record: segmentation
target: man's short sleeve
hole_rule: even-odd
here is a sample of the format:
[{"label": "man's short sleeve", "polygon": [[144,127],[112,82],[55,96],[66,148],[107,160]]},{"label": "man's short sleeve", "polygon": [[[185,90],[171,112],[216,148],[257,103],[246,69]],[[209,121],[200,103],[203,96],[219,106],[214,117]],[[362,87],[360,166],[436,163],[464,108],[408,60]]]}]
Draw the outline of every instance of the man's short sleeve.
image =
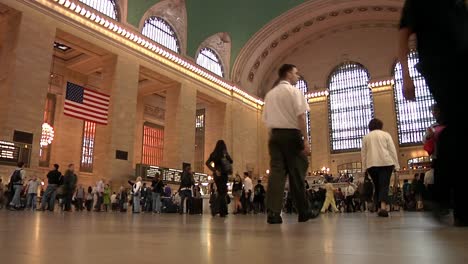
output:
[{"label": "man's short sleeve", "polygon": [[298,116],[307,112],[308,111],[310,111],[309,105],[308,105],[307,101],[304,96],[299,89],[296,89],[295,92],[296,103],[295,101],[296,109],[296,116]]},{"label": "man's short sleeve", "polygon": [[418,0],[406,0],[402,11],[402,14],[400,22],[400,29],[403,28],[409,28],[414,30],[416,22],[416,3],[414,3]]}]

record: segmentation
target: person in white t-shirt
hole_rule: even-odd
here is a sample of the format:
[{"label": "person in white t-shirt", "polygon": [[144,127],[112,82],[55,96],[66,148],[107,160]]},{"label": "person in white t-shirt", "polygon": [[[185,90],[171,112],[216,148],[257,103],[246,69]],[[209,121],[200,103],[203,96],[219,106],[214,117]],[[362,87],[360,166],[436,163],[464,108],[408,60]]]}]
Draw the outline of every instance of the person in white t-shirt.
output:
[{"label": "person in white t-shirt", "polygon": [[253,192],[253,183],[250,177],[249,176],[248,172],[244,172],[243,191],[243,197],[241,198],[243,211],[244,214],[250,213],[253,208],[252,204]]},{"label": "person in white t-shirt", "polygon": [[355,205],[353,199],[354,199],[354,195],[356,190],[356,187],[349,179],[348,184],[344,189],[345,201],[347,207],[347,211],[350,212],[355,212]]},{"label": "person in white t-shirt", "polygon": [[283,205],[283,196],[285,181],[289,176],[290,189],[294,199],[296,208],[298,212],[298,222],[305,222],[313,218],[317,217],[319,212],[313,212],[310,207],[307,197],[304,182],[309,164],[308,157],[311,151],[306,126],[306,115],[309,110],[309,106],[302,92],[295,86],[300,78],[298,70],[296,66],[289,64],[283,64],[278,71],[278,80],[273,89],[267,93],[263,110],[263,121],[270,131],[269,144],[268,142],[270,157],[270,173],[267,191],[267,205],[268,215],[267,222],[271,224],[278,224],[282,223],[281,212]]},{"label": "person in white t-shirt", "polygon": [[374,202],[378,208],[380,202],[380,208],[378,212],[378,216],[383,217],[388,217],[389,215],[386,209],[389,202],[389,195],[388,197],[391,176],[394,170],[398,170],[400,168],[395,146],[391,135],[387,132],[383,131],[383,123],[381,120],[374,118],[369,123],[369,134],[363,137],[361,150],[362,166],[363,170],[367,172],[371,177],[375,187],[374,198]]}]

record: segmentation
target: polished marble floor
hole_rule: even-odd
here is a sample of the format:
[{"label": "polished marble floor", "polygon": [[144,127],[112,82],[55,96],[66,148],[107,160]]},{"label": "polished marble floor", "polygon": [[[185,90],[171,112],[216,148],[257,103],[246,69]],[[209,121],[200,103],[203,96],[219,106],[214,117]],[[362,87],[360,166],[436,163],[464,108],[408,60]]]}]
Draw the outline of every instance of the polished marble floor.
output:
[{"label": "polished marble floor", "polygon": [[384,219],[365,213],[325,215],[306,223],[296,223],[296,216],[285,216],[283,225],[267,225],[263,215],[239,216],[230,215],[227,219],[213,218],[208,215],[199,216],[187,215],[160,215],[142,214],[138,215],[114,213],[76,213],[13,212],[2,210],[0,214],[0,263],[45,263],[85,264],[130,263],[194,263],[286,263],[357,263],[361,264],[370,263],[418,263],[422,264],[439,263],[468,263],[468,230],[438,225],[431,220],[429,216],[422,213],[393,213],[391,218]]}]

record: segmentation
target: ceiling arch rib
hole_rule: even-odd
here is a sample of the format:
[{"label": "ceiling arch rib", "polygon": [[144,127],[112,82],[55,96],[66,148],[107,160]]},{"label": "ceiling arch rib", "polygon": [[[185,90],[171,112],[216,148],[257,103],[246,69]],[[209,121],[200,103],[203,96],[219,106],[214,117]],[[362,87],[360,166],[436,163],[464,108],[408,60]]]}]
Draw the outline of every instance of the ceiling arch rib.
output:
[{"label": "ceiling arch rib", "polygon": [[286,13],[276,19],[264,27],[251,38],[241,51],[234,64],[231,72],[233,81],[246,89],[246,91],[259,95],[261,95],[257,89],[262,83],[265,74],[269,74],[276,61],[286,53],[302,42],[319,32],[326,34],[332,33],[337,28],[342,28],[357,23],[370,24],[367,22],[372,21],[378,24],[398,23],[402,5],[402,1],[390,0],[368,1],[370,0],[344,1],[322,0],[320,1],[311,1],[301,5]]}]

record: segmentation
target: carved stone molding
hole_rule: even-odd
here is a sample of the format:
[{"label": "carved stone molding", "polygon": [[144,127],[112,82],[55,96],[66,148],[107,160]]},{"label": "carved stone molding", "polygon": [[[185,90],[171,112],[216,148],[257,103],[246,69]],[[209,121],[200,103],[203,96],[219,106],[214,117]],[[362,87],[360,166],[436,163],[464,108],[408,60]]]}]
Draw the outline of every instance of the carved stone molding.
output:
[{"label": "carved stone molding", "polygon": [[209,37],[204,41],[200,45],[197,52],[197,57],[200,50],[204,48],[209,48],[215,51],[221,61],[225,76],[224,77],[229,80],[230,61],[231,51],[231,46],[232,44],[230,35],[226,32],[221,32],[213,35]]},{"label": "carved stone molding", "polygon": [[140,33],[142,30],[146,20],[151,17],[154,16],[163,18],[167,23],[169,23],[174,30],[178,38],[182,56],[186,54],[187,40],[187,14],[186,9],[185,0],[163,0],[151,7],[143,16],[140,22],[139,27]]}]

